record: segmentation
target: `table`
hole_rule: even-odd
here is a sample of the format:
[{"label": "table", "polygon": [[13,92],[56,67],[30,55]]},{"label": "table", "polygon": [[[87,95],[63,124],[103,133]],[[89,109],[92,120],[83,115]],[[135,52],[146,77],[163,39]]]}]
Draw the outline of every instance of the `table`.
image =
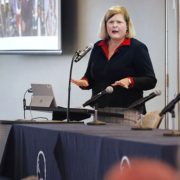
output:
[{"label": "table", "polygon": [[90,126],[78,123],[42,124],[37,124],[13,124],[9,134],[0,169],[0,175],[19,180],[24,177],[32,175],[37,175],[42,178],[46,179],[61,180],[84,180],[82,179],[91,180],[98,180],[103,179],[105,173],[113,164],[120,160],[125,156],[129,158],[138,157],[156,158],[164,161],[176,167],[177,152],[178,152],[180,141],[180,137],[167,137],[163,136],[163,133],[168,131],[158,129],[150,131],[141,131],[133,130],[129,127],[123,127],[116,124],[110,124],[98,126]]}]

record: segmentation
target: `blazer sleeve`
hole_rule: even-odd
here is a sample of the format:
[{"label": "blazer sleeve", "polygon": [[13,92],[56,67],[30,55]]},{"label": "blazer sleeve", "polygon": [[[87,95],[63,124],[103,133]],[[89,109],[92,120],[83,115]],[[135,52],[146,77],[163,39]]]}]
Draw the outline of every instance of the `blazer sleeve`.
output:
[{"label": "blazer sleeve", "polygon": [[135,74],[136,74],[134,78],[134,88],[140,89],[143,90],[147,90],[152,89],[156,86],[157,80],[155,76],[154,70],[153,67],[149,54],[147,47],[142,43],[135,48],[135,59],[136,61],[134,63],[135,70]]}]

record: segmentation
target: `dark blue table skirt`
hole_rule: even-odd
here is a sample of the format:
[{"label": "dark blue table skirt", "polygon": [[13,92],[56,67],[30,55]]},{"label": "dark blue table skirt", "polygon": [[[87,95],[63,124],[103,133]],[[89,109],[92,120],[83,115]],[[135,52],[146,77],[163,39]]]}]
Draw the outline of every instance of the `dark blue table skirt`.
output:
[{"label": "dark blue table skirt", "polygon": [[0,168],[0,174],[7,177],[18,180],[31,175],[37,175],[40,177],[45,177],[50,180],[102,180],[106,171],[115,163],[121,160],[123,156],[127,156],[128,158],[139,157],[144,157],[160,159],[165,161],[174,166],[176,166],[176,156],[178,147],[180,143],[180,137],[164,137],[162,133],[166,132],[162,130],[144,131],[134,131],[127,127],[121,127],[116,124],[108,124],[104,126],[89,126],[81,124],[37,124],[19,125],[17,124],[12,126],[8,139]]}]

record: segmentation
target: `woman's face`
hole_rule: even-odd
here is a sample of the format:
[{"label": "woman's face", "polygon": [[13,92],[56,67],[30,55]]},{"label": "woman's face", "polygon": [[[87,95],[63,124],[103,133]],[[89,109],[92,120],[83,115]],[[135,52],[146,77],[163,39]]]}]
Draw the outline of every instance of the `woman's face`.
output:
[{"label": "woman's face", "polygon": [[106,26],[108,35],[109,35],[112,40],[123,40],[125,38],[127,31],[127,25],[125,21],[124,16],[121,14],[117,14],[113,16],[107,21]]}]

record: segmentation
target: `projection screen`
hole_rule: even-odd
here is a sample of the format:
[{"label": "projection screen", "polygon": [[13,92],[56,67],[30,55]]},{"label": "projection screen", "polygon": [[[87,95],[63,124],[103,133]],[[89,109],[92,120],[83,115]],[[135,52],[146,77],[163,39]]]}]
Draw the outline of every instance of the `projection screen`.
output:
[{"label": "projection screen", "polygon": [[61,0],[22,0],[24,1],[18,0],[1,0],[0,3],[0,53],[7,53],[5,54],[14,53],[58,53],[58,54],[62,52],[61,45]]}]

